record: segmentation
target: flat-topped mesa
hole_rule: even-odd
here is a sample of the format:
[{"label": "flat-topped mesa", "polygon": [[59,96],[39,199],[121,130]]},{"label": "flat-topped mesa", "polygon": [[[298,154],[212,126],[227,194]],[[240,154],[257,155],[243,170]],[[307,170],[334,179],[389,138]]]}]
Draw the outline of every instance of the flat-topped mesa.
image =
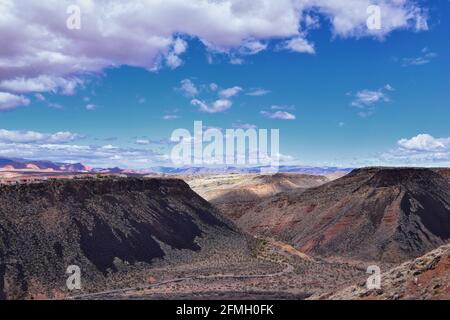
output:
[{"label": "flat-topped mesa", "polygon": [[210,204],[192,191],[186,183],[178,179],[138,178],[104,178],[43,181],[35,184],[25,184],[0,187],[0,261],[5,263],[0,269],[0,284],[14,282],[14,286],[0,287],[0,297],[12,298],[31,297],[38,293],[50,298],[54,294],[68,294],[65,287],[66,269],[69,265],[78,265],[83,272],[83,285],[86,290],[96,290],[104,287],[109,276],[124,273],[128,279],[134,274],[147,269],[155,263],[164,264],[181,262],[188,263],[192,257],[209,256],[211,251],[246,242],[230,222],[220,216]]},{"label": "flat-topped mesa", "polygon": [[439,173],[434,170],[426,168],[404,168],[373,167],[369,168],[355,169],[347,176],[350,177],[359,175],[364,176],[371,177],[367,183],[369,185],[376,188],[380,187],[403,186],[411,186],[418,184],[425,186],[431,183],[431,182],[440,184],[442,183],[446,184],[446,179]]},{"label": "flat-topped mesa", "polygon": [[85,190],[93,194],[102,194],[111,192],[140,191],[163,191],[167,189],[175,190],[178,189],[184,192],[192,192],[187,184],[183,180],[168,178],[155,178],[119,177],[112,176],[97,178],[92,177],[80,178],[56,179],[51,178],[47,179],[38,179],[31,187],[26,184],[8,185],[0,186],[0,194],[3,192],[30,192],[34,193],[45,192],[57,192],[58,195],[63,194],[75,196],[77,192],[81,192]]}]

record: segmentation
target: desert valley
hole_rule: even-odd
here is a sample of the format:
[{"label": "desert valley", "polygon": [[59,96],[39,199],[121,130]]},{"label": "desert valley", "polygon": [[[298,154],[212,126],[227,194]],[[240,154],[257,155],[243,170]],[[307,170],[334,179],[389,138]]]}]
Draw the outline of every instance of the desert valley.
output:
[{"label": "desert valley", "polygon": [[[80,165],[64,166],[48,163],[25,163],[16,159],[2,167],[0,193],[0,298],[5,299],[450,299],[450,168],[362,168],[349,171],[325,170],[321,175],[298,172],[263,174],[248,172],[147,172],[127,172],[117,169],[97,170]],[[78,290],[68,290],[66,268],[71,265],[80,266],[82,287]],[[374,265],[381,269],[381,288],[369,290],[366,285],[368,266]]]}]

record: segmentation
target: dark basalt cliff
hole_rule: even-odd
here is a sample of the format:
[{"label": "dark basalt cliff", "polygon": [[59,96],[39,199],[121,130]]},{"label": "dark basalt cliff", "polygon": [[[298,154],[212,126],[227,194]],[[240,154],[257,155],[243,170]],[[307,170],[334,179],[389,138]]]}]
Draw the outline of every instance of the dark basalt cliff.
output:
[{"label": "dark basalt cliff", "polygon": [[219,216],[209,203],[193,192],[184,181],[173,179],[112,178],[107,179],[51,181],[27,185],[0,186],[0,298],[46,297],[65,294],[66,268],[70,265],[79,265],[83,273],[83,281],[86,286],[99,287],[109,275],[132,269],[144,269],[156,261],[165,261],[167,250],[197,254],[204,250],[205,240],[200,245],[198,239],[235,237],[239,236],[233,225]]}]

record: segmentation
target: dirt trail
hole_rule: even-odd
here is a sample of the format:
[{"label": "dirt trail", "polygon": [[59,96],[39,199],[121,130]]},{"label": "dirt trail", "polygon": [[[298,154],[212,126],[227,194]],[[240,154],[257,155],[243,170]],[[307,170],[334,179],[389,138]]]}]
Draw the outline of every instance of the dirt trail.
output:
[{"label": "dirt trail", "polygon": [[[165,285],[184,281],[199,280],[229,279],[234,279],[241,280],[246,279],[279,277],[289,273],[292,273],[295,269],[293,265],[284,261],[279,261],[260,255],[256,258],[263,260],[284,265],[285,267],[281,272],[267,274],[247,275],[223,274],[193,276],[176,278],[167,280],[152,284],[135,287],[126,288],[102,291],[90,294],[84,294],[70,297],[67,299],[86,299],[104,296],[114,294],[119,294],[124,295],[142,292],[142,290],[150,289]],[[286,257],[290,254],[288,251],[284,250],[282,244],[273,240],[266,240],[270,251]]]}]

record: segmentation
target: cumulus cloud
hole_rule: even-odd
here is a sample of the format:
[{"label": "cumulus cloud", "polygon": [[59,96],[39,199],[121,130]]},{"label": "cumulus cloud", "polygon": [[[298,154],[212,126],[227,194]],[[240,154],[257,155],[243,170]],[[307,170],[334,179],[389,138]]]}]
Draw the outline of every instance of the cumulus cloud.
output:
[{"label": "cumulus cloud", "polygon": [[420,134],[411,138],[405,138],[401,139],[397,142],[398,148],[385,153],[380,156],[381,160],[388,163],[414,165],[422,166],[431,165],[435,166],[438,165],[448,166],[450,162],[450,137],[444,138],[436,138],[429,134]]},{"label": "cumulus cloud", "polygon": [[2,129],[0,129],[0,142],[13,143],[65,143],[80,139],[82,137],[81,135],[69,132],[59,132],[51,134],[47,133],[43,133],[32,131],[13,131]]},{"label": "cumulus cloud", "polygon": [[399,146],[404,149],[410,150],[421,151],[441,151],[446,149],[450,147],[450,138],[437,139],[432,136],[428,134],[420,134],[410,139],[402,139],[398,141]]},{"label": "cumulus cloud", "polygon": [[21,95],[17,95],[5,92],[0,92],[0,112],[3,111],[9,111],[21,106],[25,106],[29,105],[30,101],[29,99]]},{"label": "cumulus cloud", "polygon": [[[87,1],[81,0],[41,1],[23,0],[19,1],[3,0],[0,4],[1,19],[0,28],[0,37],[6,45],[0,52],[0,83],[3,91],[11,93],[40,92],[50,91],[71,95],[86,74],[98,73],[110,68],[125,65],[156,71],[164,65],[177,69],[183,62],[180,56],[188,50],[187,39],[199,39],[211,51],[228,52],[234,56],[233,61],[242,62],[240,56],[255,54],[267,49],[270,41],[287,40],[288,49],[311,53],[313,48],[304,42],[310,28],[317,25],[311,17],[321,16],[329,21],[334,35],[342,37],[356,37],[367,36],[384,37],[395,29],[427,30],[426,12],[411,0],[276,0],[224,0],[220,1],[206,0],[189,1],[179,0],[143,0],[127,1],[117,0]],[[371,4],[380,5],[383,17],[381,30],[367,30],[367,7]],[[81,30],[69,30],[66,26],[68,5],[79,5],[81,13]]]},{"label": "cumulus cloud", "polygon": [[197,99],[193,99],[192,101],[191,99],[191,104],[198,107],[201,112],[212,113],[218,113],[223,112],[227,110],[232,107],[232,103],[230,100],[226,99],[219,99],[215,101],[212,103],[207,103],[201,100]]},{"label": "cumulus cloud", "polygon": [[380,102],[390,102],[391,100],[388,94],[389,91],[394,91],[394,88],[388,84],[383,87],[377,90],[370,90],[366,89],[359,91],[354,95],[350,93],[347,95],[353,96],[354,100],[351,103],[352,106],[360,109],[359,115],[363,117],[369,116],[373,114],[375,110],[375,105]]},{"label": "cumulus cloud", "polygon": [[[385,38],[391,31],[399,29],[407,29],[419,31],[428,29],[427,22],[427,11],[419,7],[415,1],[401,0],[335,0],[306,0],[301,2],[305,3],[308,8],[311,5],[315,5],[317,11],[331,22],[333,35],[346,38],[351,37],[355,37],[372,36],[380,38]],[[367,20],[369,16],[367,9],[370,5],[375,5],[379,6],[381,15],[381,29],[372,29],[367,27]]]},{"label": "cumulus cloud", "polygon": [[267,112],[269,111],[261,111],[260,114],[266,118],[270,119],[285,120],[295,120],[296,118],[297,117],[293,114],[285,111]]}]

